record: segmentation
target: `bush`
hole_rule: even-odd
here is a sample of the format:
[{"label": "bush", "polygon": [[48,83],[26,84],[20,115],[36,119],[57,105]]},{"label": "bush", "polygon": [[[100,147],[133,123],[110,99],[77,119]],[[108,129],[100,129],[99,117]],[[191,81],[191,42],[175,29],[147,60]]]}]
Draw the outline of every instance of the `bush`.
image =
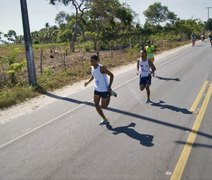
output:
[{"label": "bush", "polygon": [[32,87],[31,86],[17,85],[11,88],[6,88],[2,90],[4,91],[0,91],[0,109],[2,108],[9,107],[13,105],[17,104],[24,101],[29,98],[36,96],[37,93],[34,92]]}]

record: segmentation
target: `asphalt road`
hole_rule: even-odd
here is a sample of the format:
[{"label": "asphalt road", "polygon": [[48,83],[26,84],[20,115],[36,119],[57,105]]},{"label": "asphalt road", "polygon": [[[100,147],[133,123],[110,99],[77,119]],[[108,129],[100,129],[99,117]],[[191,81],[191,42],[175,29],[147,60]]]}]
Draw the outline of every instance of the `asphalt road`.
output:
[{"label": "asphalt road", "polygon": [[[140,92],[138,84],[139,80],[136,74],[136,67],[116,76],[114,81],[113,88],[118,94],[117,98],[112,97],[109,109],[104,111],[110,122],[106,127],[97,125],[101,119],[95,110],[93,102],[93,85],[67,97],[62,97],[52,93],[47,93],[49,97],[57,99],[54,103],[50,104],[44,108],[22,116],[0,125],[0,180],[21,179],[43,179],[47,180],[58,179],[81,179],[91,180],[100,179],[111,180],[115,179],[162,180],[170,179],[201,180],[211,179],[212,175],[211,169],[212,165],[212,100],[210,91],[212,79],[212,49],[207,41],[197,43],[195,47],[186,46],[166,55],[157,56],[155,63],[157,69],[156,74],[152,79],[151,96],[152,103],[146,104],[146,92]],[[205,82],[205,88],[194,107],[195,101]],[[185,148],[191,149],[183,153]],[[191,136],[193,140],[187,138]]]}]

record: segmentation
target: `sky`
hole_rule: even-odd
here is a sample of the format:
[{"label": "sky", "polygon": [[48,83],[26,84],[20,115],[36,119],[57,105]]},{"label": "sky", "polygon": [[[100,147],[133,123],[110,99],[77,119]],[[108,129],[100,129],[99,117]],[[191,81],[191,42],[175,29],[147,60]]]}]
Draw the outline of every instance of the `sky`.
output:
[{"label": "sky", "polygon": [[[207,21],[208,17],[208,9],[205,7],[212,7],[212,1],[212,0],[159,0],[161,1],[153,0],[119,0],[120,3],[127,3],[131,8],[138,15],[134,20],[142,25],[143,25],[145,21],[145,17],[143,13],[150,5],[156,2],[161,2],[162,6],[167,6],[169,11],[173,12],[181,19],[199,19],[203,21]],[[26,0],[27,4],[30,24],[30,28],[31,32],[34,31],[39,30],[44,27],[47,22],[51,26],[55,25],[55,17],[60,11],[64,11],[68,13],[74,12],[74,9],[70,7],[64,7],[64,5],[60,5],[54,6],[49,4],[49,0]],[[0,13],[0,32],[6,33],[10,30],[15,30],[18,35],[23,35],[23,28],[21,16],[20,0],[1,0]],[[209,8],[209,18],[212,18],[212,8]]]}]

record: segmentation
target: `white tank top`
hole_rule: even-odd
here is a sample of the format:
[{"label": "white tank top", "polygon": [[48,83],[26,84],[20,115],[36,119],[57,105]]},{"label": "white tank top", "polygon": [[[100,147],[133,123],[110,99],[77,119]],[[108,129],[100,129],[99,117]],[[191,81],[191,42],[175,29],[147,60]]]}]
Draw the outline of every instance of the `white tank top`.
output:
[{"label": "white tank top", "polygon": [[98,64],[97,68],[94,68],[92,65],[91,69],[91,73],[94,78],[95,84],[95,90],[99,92],[107,92],[108,90],[108,79],[106,74],[102,74],[100,70],[100,66],[103,66],[100,64]]},{"label": "white tank top", "polygon": [[142,61],[141,57],[139,61],[139,66],[140,76],[143,77],[148,77],[150,73],[150,71],[149,60],[147,59],[144,61]]}]

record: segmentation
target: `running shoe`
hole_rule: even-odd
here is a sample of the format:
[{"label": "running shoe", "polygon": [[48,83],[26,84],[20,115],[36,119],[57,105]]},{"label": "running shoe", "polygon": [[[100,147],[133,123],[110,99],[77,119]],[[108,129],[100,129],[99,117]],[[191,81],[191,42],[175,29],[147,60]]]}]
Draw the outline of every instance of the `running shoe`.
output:
[{"label": "running shoe", "polygon": [[102,119],[100,123],[98,124],[100,125],[104,125],[109,123],[110,122],[106,119]]},{"label": "running shoe", "polygon": [[149,99],[147,99],[145,103],[150,103],[152,101]]},{"label": "running shoe", "polygon": [[112,90],[111,92],[111,96],[117,97],[117,93],[116,92]]}]

